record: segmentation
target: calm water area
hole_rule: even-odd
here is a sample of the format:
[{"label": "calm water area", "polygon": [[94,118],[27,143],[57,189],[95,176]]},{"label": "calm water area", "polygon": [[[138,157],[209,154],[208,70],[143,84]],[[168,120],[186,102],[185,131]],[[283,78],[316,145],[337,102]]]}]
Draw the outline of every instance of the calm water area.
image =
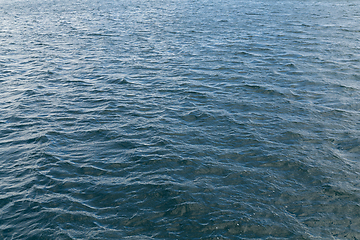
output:
[{"label": "calm water area", "polygon": [[0,239],[155,239],[360,239],[360,0],[350,0],[0,0]]}]

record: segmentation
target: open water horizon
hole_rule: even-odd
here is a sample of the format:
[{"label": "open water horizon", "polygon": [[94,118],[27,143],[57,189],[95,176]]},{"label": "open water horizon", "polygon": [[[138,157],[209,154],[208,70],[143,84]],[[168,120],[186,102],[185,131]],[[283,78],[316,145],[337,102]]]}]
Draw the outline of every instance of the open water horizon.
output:
[{"label": "open water horizon", "polygon": [[0,239],[360,239],[360,2],[353,0],[151,0],[147,1],[133,0],[0,0]]}]

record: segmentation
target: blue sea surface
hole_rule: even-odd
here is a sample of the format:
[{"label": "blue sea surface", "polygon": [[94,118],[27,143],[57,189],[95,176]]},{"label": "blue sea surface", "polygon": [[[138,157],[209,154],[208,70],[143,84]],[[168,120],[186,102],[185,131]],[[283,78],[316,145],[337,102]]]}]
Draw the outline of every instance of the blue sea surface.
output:
[{"label": "blue sea surface", "polygon": [[360,2],[354,0],[90,0],[0,0],[0,239],[284,239],[360,239]]}]

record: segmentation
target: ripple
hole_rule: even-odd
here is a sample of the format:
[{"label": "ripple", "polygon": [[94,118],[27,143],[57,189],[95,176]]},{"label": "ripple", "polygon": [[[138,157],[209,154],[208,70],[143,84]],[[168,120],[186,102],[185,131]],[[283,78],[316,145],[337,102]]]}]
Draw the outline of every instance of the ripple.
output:
[{"label": "ripple", "polygon": [[358,238],[359,182],[358,176],[359,134],[359,68],[358,27],[353,21],[359,14],[356,3],[233,1],[166,1],[98,2],[91,0],[85,3],[70,1],[20,1],[2,3],[4,29],[0,32],[3,57],[0,61],[1,94],[0,120],[0,239],[248,239],[252,238],[303,239]]}]

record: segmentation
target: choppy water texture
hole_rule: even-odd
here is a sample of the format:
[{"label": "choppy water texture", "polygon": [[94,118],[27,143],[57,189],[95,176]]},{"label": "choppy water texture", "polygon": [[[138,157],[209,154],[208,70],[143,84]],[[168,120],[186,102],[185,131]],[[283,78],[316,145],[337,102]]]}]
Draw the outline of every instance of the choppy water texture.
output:
[{"label": "choppy water texture", "polygon": [[0,9],[0,239],[293,239],[360,239],[360,2],[338,0],[258,0],[148,0],[74,0],[1,0]]}]

